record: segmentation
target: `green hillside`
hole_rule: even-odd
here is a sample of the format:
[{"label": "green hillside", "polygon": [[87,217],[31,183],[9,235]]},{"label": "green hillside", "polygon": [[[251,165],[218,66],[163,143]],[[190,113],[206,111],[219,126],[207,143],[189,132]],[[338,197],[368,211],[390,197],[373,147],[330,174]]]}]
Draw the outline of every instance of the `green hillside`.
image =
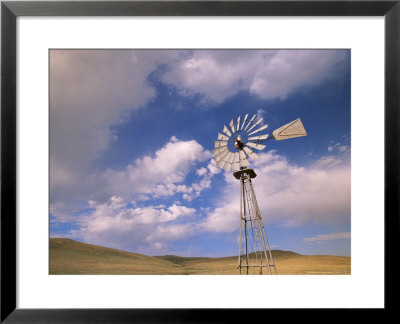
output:
[{"label": "green hillside", "polygon": [[[78,242],[70,239],[50,238],[50,261],[49,274],[154,274],[160,275],[215,274],[237,274],[237,256],[216,258],[200,257],[183,257],[172,255],[158,256],[154,257]],[[319,256],[306,256],[289,251],[273,250],[272,254],[279,274],[350,274],[351,259],[347,257],[323,255]]]}]

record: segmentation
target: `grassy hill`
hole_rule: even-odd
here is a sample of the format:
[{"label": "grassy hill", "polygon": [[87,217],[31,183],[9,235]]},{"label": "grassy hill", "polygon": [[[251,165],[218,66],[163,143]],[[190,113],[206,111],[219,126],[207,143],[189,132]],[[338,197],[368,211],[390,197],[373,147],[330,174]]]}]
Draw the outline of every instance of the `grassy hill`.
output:
[{"label": "grassy hill", "polygon": [[149,256],[88,244],[68,239],[50,238],[50,274],[160,274],[164,273],[173,274],[183,274],[181,267],[171,262]]},{"label": "grassy hill", "polygon": [[[160,275],[164,274],[173,275],[202,274],[237,274],[237,256],[217,258],[199,257],[184,257],[169,255],[153,257],[84,243],[68,239],[50,238],[50,274],[155,274]],[[351,258],[347,257],[323,255],[317,256],[305,256],[290,251],[274,250],[272,252],[278,274],[350,274]]]}]

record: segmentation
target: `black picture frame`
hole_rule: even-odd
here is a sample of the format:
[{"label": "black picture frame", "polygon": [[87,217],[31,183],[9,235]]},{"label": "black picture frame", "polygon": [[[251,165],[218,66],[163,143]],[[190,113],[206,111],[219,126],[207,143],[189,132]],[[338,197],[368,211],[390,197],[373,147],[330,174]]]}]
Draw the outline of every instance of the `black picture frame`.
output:
[{"label": "black picture frame", "polygon": [[394,310],[397,306],[395,295],[399,282],[395,264],[395,256],[398,255],[396,240],[399,236],[400,223],[399,218],[399,159],[400,151],[399,140],[400,118],[400,0],[390,1],[322,1],[315,1],[86,1],[2,1],[1,6],[1,243],[1,323],[124,323],[174,323],[229,322],[236,321],[243,317],[262,318],[269,311],[268,316],[276,310],[250,309],[76,309],[20,309],[16,307],[17,294],[16,279],[16,202],[17,179],[16,168],[17,159],[16,152],[16,48],[17,40],[16,19],[20,16],[384,16],[385,22],[385,160],[385,205],[385,299],[383,311]]}]

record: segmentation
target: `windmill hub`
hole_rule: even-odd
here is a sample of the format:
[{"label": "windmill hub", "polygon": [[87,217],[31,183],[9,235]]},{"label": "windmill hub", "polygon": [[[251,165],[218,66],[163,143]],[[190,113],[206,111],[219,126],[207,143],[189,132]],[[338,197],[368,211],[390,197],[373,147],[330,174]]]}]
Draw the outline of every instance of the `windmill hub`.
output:
[{"label": "windmill hub", "polygon": [[280,140],[304,136],[308,135],[307,134],[299,118],[273,131],[271,138],[268,134],[258,134],[269,126],[267,125],[262,125],[263,117],[254,122],[256,114],[248,121],[248,114],[246,114],[242,122],[240,115],[235,123],[232,119],[229,125],[231,127],[224,126],[223,133],[218,133],[218,138],[215,142],[214,159],[218,166],[228,171],[234,171],[233,176],[240,181],[240,225],[239,248],[238,264],[239,274],[243,271],[247,274],[251,274],[258,270],[258,273],[262,274],[263,268],[266,268],[269,274],[277,274],[277,272],[261,216],[252,182],[256,175],[253,169],[248,168],[249,164],[248,158],[253,159],[257,158],[257,154],[253,150],[262,150],[267,146],[261,143],[271,139]]},{"label": "windmill hub", "polygon": [[244,144],[240,135],[238,135],[235,139],[234,144],[235,142],[234,147],[239,150],[243,150]]}]

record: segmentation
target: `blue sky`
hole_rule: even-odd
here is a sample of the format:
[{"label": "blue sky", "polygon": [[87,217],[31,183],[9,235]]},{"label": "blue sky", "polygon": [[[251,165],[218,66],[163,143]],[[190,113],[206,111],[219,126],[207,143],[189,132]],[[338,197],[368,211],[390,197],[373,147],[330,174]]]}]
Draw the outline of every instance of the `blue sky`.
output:
[{"label": "blue sky", "polygon": [[350,115],[350,50],[51,50],[50,55],[50,237],[65,237],[85,242],[151,255],[175,254],[185,256],[225,256],[237,254],[239,226],[239,183],[231,173],[217,168],[212,153],[217,135],[231,120],[249,113],[264,118],[268,133],[300,116],[309,136],[281,141],[268,141],[267,146],[250,165],[258,173],[253,183],[271,247],[306,254],[350,255],[351,248],[350,181]]}]

